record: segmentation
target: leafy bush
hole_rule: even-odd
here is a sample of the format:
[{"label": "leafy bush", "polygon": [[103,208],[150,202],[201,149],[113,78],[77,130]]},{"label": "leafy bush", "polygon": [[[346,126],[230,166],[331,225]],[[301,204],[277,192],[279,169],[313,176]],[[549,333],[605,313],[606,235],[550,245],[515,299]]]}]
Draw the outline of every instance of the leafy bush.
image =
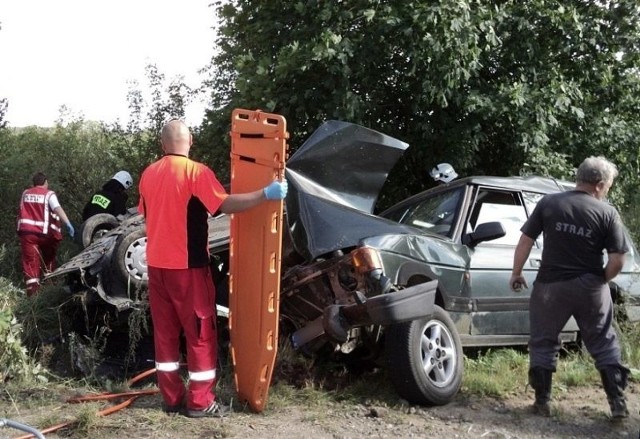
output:
[{"label": "leafy bush", "polygon": [[[4,244],[5,257],[0,267],[0,276],[6,277],[16,282],[21,281],[20,253],[18,239],[16,235],[16,221],[20,197],[23,190],[31,186],[31,176],[39,170],[47,175],[50,188],[56,192],[61,204],[72,223],[79,225],[83,206],[90,194],[99,187],[116,171],[122,166],[119,158],[109,152],[109,145],[104,142],[104,137],[99,127],[94,125],[77,123],[66,127],[46,128],[33,127],[11,131],[3,137],[3,154],[0,160],[0,184],[2,197],[4,202],[0,208],[0,239]],[[71,240],[65,239],[59,251],[63,254],[77,251]]]},{"label": "leafy bush", "polygon": [[22,292],[12,285],[5,278],[0,278],[0,383],[5,383],[11,380],[22,382],[29,382],[35,380],[42,381],[46,381],[45,370],[29,356],[27,349],[22,345],[21,337],[23,328],[21,323],[19,323],[12,310],[15,302]]},{"label": "leafy bush", "polygon": [[[125,169],[131,173],[135,183],[142,170],[162,153],[159,144],[159,131],[167,116],[177,117],[184,116],[184,107],[194,92],[176,79],[168,83],[164,75],[154,66],[147,66],[147,73],[151,95],[151,101],[146,103],[141,91],[131,89],[128,101],[131,112],[131,120],[125,129],[121,125],[89,121],[73,116],[62,114],[54,127],[1,128],[2,101],[0,100],[0,186],[0,194],[4,202],[0,207],[0,242],[4,243],[1,250],[6,257],[0,256],[0,275],[16,282],[21,282],[20,252],[16,231],[16,219],[19,201],[23,190],[31,186],[31,177],[35,172],[42,171],[47,175],[50,188],[55,191],[65,212],[73,224],[80,226],[82,209],[92,193],[99,188],[118,170]],[[80,249],[70,240],[64,239],[57,260],[64,261]],[[129,192],[129,207],[135,206],[138,198],[137,184]],[[196,147],[194,159],[199,154]],[[228,162],[228,153],[223,156]]]}]

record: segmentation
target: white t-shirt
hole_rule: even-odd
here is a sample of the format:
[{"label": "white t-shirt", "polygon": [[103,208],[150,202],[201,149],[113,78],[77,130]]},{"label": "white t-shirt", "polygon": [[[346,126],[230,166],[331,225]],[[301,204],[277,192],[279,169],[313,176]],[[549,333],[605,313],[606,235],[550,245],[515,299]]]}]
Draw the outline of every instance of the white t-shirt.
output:
[{"label": "white t-shirt", "polygon": [[53,193],[49,198],[49,206],[51,210],[51,211],[55,211],[56,208],[60,207],[60,204],[55,193]]}]

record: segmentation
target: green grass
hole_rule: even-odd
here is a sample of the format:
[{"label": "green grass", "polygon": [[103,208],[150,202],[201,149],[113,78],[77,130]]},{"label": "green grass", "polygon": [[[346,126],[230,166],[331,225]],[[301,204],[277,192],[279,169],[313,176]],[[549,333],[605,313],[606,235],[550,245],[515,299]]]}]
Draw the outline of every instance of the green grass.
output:
[{"label": "green grass", "polygon": [[[303,422],[331,425],[332,413],[349,413],[373,407],[392,408],[385,422],[396,424],[405,422],[409,407],[396,395],[385,370],[375,369],[357,375],[349,374],[342,364],[322,362],[291,353],[291,356],[279,359],[279,367],[288,372],[296,371],[302,375],[287,380],[280,369],[270,391],[266,409],[260,416],[284,412],[293,407],[309,410]],[[183,432],[189,428],[189,420],[183,417],[168,417],[159,410],[160,396],[143,397],[136,404],[135,416],[99,417],[96,413],[106,406],[105,402],[66,405],[60,398],[61,394],[85,393],[123,390],[127,388],[124,382],[113,382],[104,387],[92,385],[90,381],[54,379],[49,384],[38,386],[15,382],[5,387],[0,393],[0,411],[10,418],[23,420],[30,425],[42,428],[68,421],[74,421],[62,434],[71,437],[110,437],[143,426],[146,432]],[[465,355],[465,372],[461,397],[477,396],[507,399],[511,394],[522,394],[527,388],[528,355],[525,349],[502,348]],[[563,392],[575,386],[586,386],[599,382],[599,376],[589,355],[577,349],[563,352],[554,379],[554,390]],[[236,398],[232,370],[227,365],[224,369],[216,392],[225,402]],[[211,437],[228,437],[229,426],[213,424],[207,434]],[[624,343],[630,343],[637,338],[637,326],[623,336]],[[236,400],[233,407],[237,413],[250,413],[249,408],[240,406]],[[21,412],[30,410],[34,413],[28,418],[21,418]],[[559,408],[553,415],[559,419],[565,416]],[[627,346],[633,355],[640,347],[636,346]],[[295,366],[287,365],[290,360]]]},{"label": "green grass", "polygon": [[[528,353],[524,350],[519,350],[504,348],[488,350],[472,357],[465,357],[465,374],[463,380],[463,392],[479,396],[506,397],[512,393],[520,391],[527,386],[528,362]],[[585,349],[570,349],[562,352],[554,376],[554,386],[566,389],[573,387],[594,385],[600,382],[599,372],[595,368],[593,360]],[[635,365],[640,364],[640,324],[626,324],[619,332],[624,361],[627,365]],[[632,369],[632,379],[640,382],[640,370]]]},{"label": "green grass", "polygon": [[592,359],[586,351],[580,350],[581,351],[571,352],[561,358],[557,366],[557,370],[554,376],[554,380],[560,385],[568,388],[573,387],[592,385],[600,382],[599,373],[596,369]]},{"label": "green grass", "polygon": [[493,349],[478,354],[474,357],[465,357],[465,368],[463,382],[463,392],[481,396],[505,397],[509,394],[526,386],[527,380],[528,360],[524,353],[511,349]]},{"label": "green grass", "polygon": [[629,365],[640,365],[640,321],[632,324],[629,323],[622,325],[618,332],[620,335],[623,357]]},{"label": "green grass", "polygon": [[[308,422],[329,422],[317,408],[328,408],[332,411],[346,411],[370,407],[402,408],[394,416],[404,417],[406,404],[396,393],[389,379],[389,371],[377,367],[365,368],[355,373],[343,363],[306,357],[293,351],[288,344],[279,350],[265,415],[273,411],[282,411],[294,406],[310,408]],[[74,351],[68,333],[71,318],[66,309],[77,303],[61,290],[51,286],[33,299],[28,299],[7,281],[0,278],[0,311],[10,309],[22,323],[20,336],[24,337],[25,351],[31,356],[24,359],[32,369],[39,361],[45,366],[52,363],[55,356],[46,340],[59,335],[65,335],[67,350]],[[464,360],[465,369],[460,397],[471,396],[505,398],[528,391],[528,356],[526,348],[494,348],[477,352],[467,351]],[[126,383],[101,380],[94,376],[77,379],[54,375],[49,368],[45,370],[49,383],[45,383],[31,376],[21,380],[13,379],[6,383],[0,394],[0,410],[10,416],[19,415],[21,408],[27,410],[42,407],[59,407],[64,405],[58,398],[61,392],[71,393],[76,389],[83,389],[81,393],[126,390]],[[600,378],[591,358],[584,350],[573,348],[562,352],[553,383],[555,390],[567,391],[575,387],[599,384]],[[76,437],[92,436],[96,430],[126,430],[127,425],[119,426],[113,421],[95,416],[101,406],[91,403],[75,407],[73,419],[77,421],[67,430]],[[619,331],[624,359],[628,365],[640,365],[640,323],[623,325]],[[158,409],[160,399],[149,399],[149,410],[140,412],[141,417],[135,421],[149,424],[150,431],[160,427],[163,422],[170,431],[179,431],[185,420],[180,417],[167,419]],[[231,368],[229,363],[221,369],[221,379],[216,390],[224,403],[233,400],[235,411],[249,412],[248,407],[243,407],[237,400]],[[44,411],[34,421],[34,425],[47,426],[61,421],[60,412]],[[83,347],[96,349],[95,363],[100,362],[101,334],[95,334]],[[144,331],[144,320],[133,314],[128,323]],[[66,352],[60,361],[69,365],[71,352]],[[222,428],[212,434],[216,437],[223,437],[228,433]],[[632,379],[640,381],[640,371],[635,369]]]}]

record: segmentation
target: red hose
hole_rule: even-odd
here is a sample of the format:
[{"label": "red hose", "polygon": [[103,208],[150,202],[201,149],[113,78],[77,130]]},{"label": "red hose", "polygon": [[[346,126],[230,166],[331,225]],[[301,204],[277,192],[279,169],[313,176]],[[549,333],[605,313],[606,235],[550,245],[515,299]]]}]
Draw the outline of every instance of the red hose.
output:
[{"label": "red hose", "polygon": [[128,386],[130,386],[144,378],[155,373],[156,369],[155,368],[151,368],[135,376],[128,381]]},{"label": "red hose", "polygon": [[[93,395],[80,396],[68,399],[67,402],[72,403],[77,403],[87,401],[106,400],[126,397],[130,398],[120,403],[97,412],[97,416],[105,416],[120,410],[128,406],[140,396],[149,395],[159,393],[159,389],[150,389],[148,390],[134,391],[118,393],[104,393]],[[156,372],[155,367],[139,374],[132,378],[126,383],[130,386],[139,381]],[[76,421],[67,422],[48,427],[40,432],[43,434],[50,433],[69,426],[73,425]],[[36,437],[32,434],[28,434],[13,439],[30,439]]]},{"label": "red hose", "polygon": [[105,393],[93,395],[88,395],[71,398],[66,401],[69,403],[76,403],[88,401],[93,401],[113,399],[130,396],[136,397],[146,395],[150,395],[158,393],[160,391],[157,389],[150,389],[148,390],[134,391],[118,393]]}]

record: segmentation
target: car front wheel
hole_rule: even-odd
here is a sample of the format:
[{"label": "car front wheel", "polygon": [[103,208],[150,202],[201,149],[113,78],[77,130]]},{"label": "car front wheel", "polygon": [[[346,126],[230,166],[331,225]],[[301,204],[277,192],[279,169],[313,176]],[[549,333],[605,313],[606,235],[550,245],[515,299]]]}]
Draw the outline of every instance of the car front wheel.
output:
[{"label": "car front wheel", "polygon": [[463,373],[463,356],[461,342],[452,319],[442,308],[436,305],[432,317],[412,321],[388,327],[385,336],[385,348],[389,373],[392,382],[399,395],[411,403],[422,405],[443,405],[449,403],[460,389]]}]

